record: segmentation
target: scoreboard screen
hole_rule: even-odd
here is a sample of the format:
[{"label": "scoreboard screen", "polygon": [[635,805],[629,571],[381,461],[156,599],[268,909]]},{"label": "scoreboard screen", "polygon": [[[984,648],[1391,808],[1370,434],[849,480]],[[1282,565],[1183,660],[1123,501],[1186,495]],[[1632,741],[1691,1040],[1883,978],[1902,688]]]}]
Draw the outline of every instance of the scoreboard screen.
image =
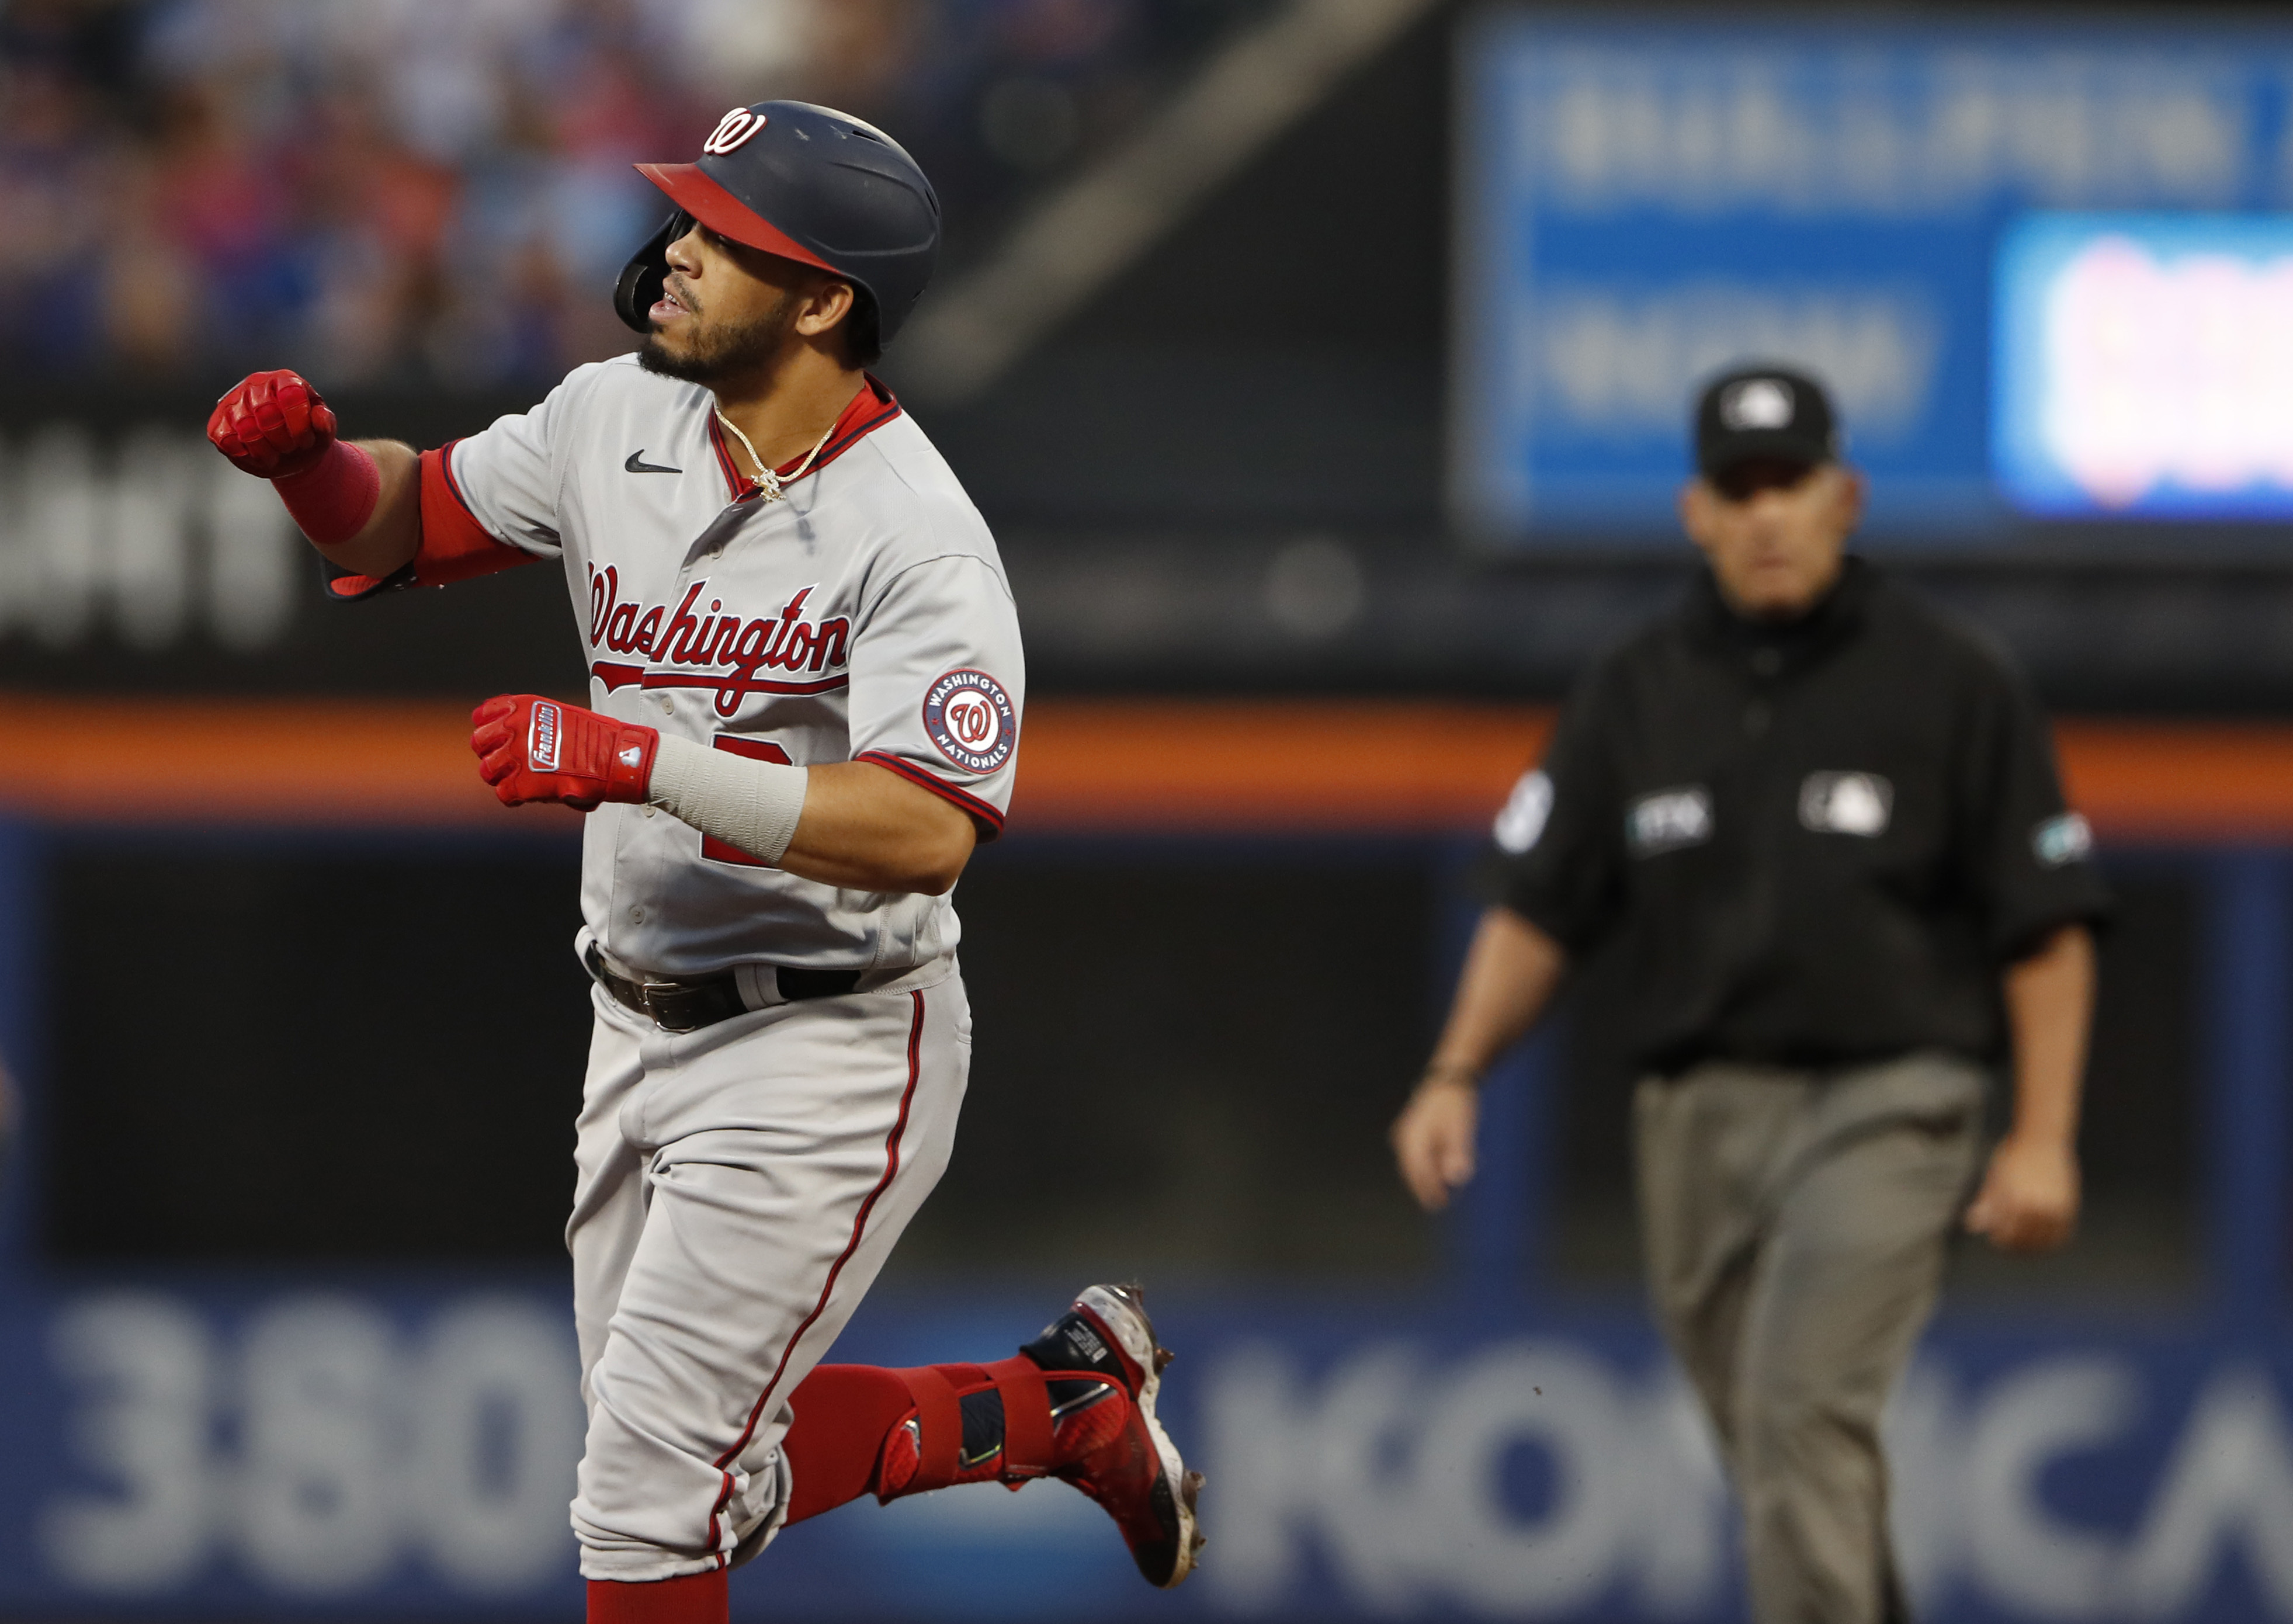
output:
[{"label": "scoreboard screen", "polygon": [[[1673,13],[1563,16],[1544,11],[1488,12],[1461,32],[1450,497],[1455,526],[1483,547],[1527,551],[1680,546],[1672,503],[1689,466],[1687,418],[1697,384],[1732,363],[1795,363],[1826,380],[1843,411],[1851,458],[1872,476],[1868,537],[1883,546],[2003,551],[2061,519],[2248,519],[2281,515],[2293,495],[2284,471],[2285,227],[2269,213],[2293,207],[2285,109],[2293,103],[2293,29],[2199,21],[2174,28],[1834,19],[1725,22]],[[2054,550],[2101,541],[2094,525],[2046,537]]]},{"label": "scoreboard screen", "polygon": [[1998,263],[1994,457],[2001,487],[2019,508],[2036,515],[2190,519],[2293,516],[2293,219],[2281,215],[2031,215],[2005,236]]}]

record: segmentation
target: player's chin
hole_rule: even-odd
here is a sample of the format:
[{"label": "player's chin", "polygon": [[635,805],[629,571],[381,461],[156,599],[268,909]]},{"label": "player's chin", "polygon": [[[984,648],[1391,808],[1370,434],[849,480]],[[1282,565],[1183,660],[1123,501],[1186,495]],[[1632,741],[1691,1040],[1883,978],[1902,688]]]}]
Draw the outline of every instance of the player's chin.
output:
[{"label": "player's chin", "polygon": [[642,341],[636,352],[639,364],[646,370],[661,376],[697,382],[707,370],[695,365],[696,346],[693,341],[693,319],[687,316],[672,324],[655,324],[653,331]]}]

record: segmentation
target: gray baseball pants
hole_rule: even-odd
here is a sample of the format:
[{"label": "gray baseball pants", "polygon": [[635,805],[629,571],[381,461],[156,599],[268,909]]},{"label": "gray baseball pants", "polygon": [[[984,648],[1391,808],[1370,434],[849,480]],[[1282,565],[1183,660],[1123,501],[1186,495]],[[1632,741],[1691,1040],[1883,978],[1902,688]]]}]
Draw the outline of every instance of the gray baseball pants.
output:
[{"label": "gray baseball pants", "polygon": [[1657,1317],[1713,1423],[1743,1515],[1747,1575],[1755,1624],[1891,1624],[1908,1617],[1891,1551],[1879,1418],[1935,1302],[1949,1237],[1981,1162],[1985,1075],[1975,1064],[1944,1054],[1919,1053],[1885,1062],[1824,1072],[1715,1062],[1639,1085],[1635,1100],[1636,1160],[1647,1266]]},{"label": "gray baseball pants", "polygon": [[783,1522],[793,1477],[781,1443],[790,1420],[789,1396],[827,1352],[949,1161],[968,1069],[971,1022],[964,986],[951,955],[869,992],[773,1006],[682,1036],[665,1032],[594,990],[595,1027],[576,1149],[578,1191],[568,1232],[587,1429],[572,1512],[585,1578],[646,1582],[739,1564],[773,1537]]}]

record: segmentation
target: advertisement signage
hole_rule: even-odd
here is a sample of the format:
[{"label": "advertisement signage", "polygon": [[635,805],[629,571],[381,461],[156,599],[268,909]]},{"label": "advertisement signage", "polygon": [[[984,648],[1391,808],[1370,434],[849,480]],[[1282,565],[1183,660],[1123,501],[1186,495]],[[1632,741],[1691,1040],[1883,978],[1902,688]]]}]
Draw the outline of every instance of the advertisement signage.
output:
[{"label": "advertisement signage", "polygon": [[2054,513],[2014,474],[2004,497],[1992,468],[1994,274],[2003,236],[2031,211],[2219,214],[2283,208],[2293,197],[2293,32],[2082,27],[2074,36],[2034,26],[1705,23],[1672,18],[1575,23],[1499,12],[1464,31],[1460,53],[1460,222],[1451,494],[1459,523],[1489,545],[1642,545],[1671,537],[1673,493],[1689,467],[1684,425],[1697,380],[1747,358],[1795,362],[1827,379],[1843,408],[1853,458],[1872,474],[1871,532],[1896,543],[2004,544],[2021,510]]},{"label": "advertisement signage", "polygon": [[[962,1487],[879,1507],[867,1500],[790,1531],[732,1585],[734,1619],[1438,1618],[1726,1620],[1743,1616],[1731,1509],[1707,1429],[1641,1316],[1631,1307],[1533,1314],[1427,1300],[1297,1301],[1163,1300],[1157,1327],[1183,1356],[1169,1384],[1169,1422],[1208,1478],[1203,1571],[1168,1597],[1142,1585],[1105,1514],[1064,1483]],[[481,1282],[178,1280],[6,1295],[1,1342],[0,1610],[279,1617],[571,1615],[582,1598],[565,1512],[581,1434],[568,1306],[526,1279]],[[1908,1584],[1924,1616],[1944,1620],[2293,1619],[2293,1361],[2282,1336],[1948,1320],[1931,1337],[1887,1423],[1900,1470],[1892,1508]],[[1043,1305],[1006,1291],[953,1304],[887,1297],[863,1311],[838,1357],[899,1364],[948,1355],[997,1358]]]},{"label": "advertisement signage", "polygon": [[2293,220],[2283,216],[2039,214],[2016,224],[2003,239],[1997,276],[1996,461],[2003,490],[2024,511],[2046,516],[2284,517],[2293,513]]}]

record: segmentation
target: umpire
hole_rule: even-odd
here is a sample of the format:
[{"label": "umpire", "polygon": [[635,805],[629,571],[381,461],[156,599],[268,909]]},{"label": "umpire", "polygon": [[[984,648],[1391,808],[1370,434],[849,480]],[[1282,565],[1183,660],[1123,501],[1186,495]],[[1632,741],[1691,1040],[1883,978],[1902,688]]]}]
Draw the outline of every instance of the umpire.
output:
[{"label": "umpire", "polygon": [[[2085,821],[2063,805],[2046,726],[2024,685],[1981,639],[1844,549],[1862,512],[1862,479],[1839,461],[1835,412],[1819,384],[1798,371],[1766,366],[1730,372],[1704,390],[1694,418],[1697,474],[1681,492],[1680,516],[1707,564],[1685,602],[1596,664],[1571,697],[1543,764],[1522,780],[1495,823],[1490,894],[1437,1051],[1391,1133],[1403,1179],[1429,1209],[1472,1176],[1478,1080],[1543,1012],[1570,965],[1614,938],[1630,990],[1636,1172],[1649,1288],[1663,1329],[1714,1423],[1743,1512],[1753,1615],[1759,1624],[1874,1624],[1907,1616],[1888,1542],[1879,1415],[1931,1311],[1955,1223],[2011,1251],[2052,1248],[2071,1233],[2079,1201],[2074,1140],[2094,981],[2093,927],[2108,911]],[[2012,1127],[1982,1163],[1985,1087],[1994,1069],[2012,1061]]]}]

